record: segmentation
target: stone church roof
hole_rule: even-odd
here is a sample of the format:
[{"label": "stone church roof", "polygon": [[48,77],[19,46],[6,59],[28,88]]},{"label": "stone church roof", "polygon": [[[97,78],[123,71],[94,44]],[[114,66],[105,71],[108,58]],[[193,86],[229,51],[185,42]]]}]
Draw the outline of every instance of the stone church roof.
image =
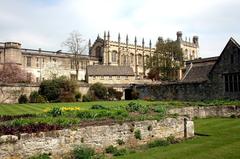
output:
[{"label": "stone church roof", "polygon": [[212,57],[208,58],[198,59],[187,62],[188,66],[186,70],[186,72],[181,82],[187,83],[192,82],[200,82],[207,81],[208,79],[208,75],[212,68],[216,62],[218,58],[219,57]]},{"label": "stone church roof", "polygon": [[101,65],[94,65],[90,66],[87,66],[87,75],[92,76],[134,76],[134,74],[133,69],[129,66],[117,66]]}]

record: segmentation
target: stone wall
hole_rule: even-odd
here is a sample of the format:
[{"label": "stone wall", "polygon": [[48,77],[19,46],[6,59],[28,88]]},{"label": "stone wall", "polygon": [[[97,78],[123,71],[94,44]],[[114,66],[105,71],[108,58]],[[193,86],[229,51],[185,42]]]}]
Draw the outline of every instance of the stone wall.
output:
[{"label": "stone wall", "polygon": [[[103,151],[107,146],[112,145],[118,146],[117,141],[119,138],[125,142],[125,146],[129,146],[133,147],[138,145],[145,144],[150,141],[156,139],[161,138],[165,138],[171,135],[177,138],[192,137],[194,136],[194,128],[193,121],[186,120],[187,118],[180,117],[176,118],[167,118],[160,121],[152,120],[143,121],[111,125],[93,126],[82,127],[73,129],[67,129],[55,131],[48,132],[44,132],[29,134],[22,134],[18,136],[9,135],[5,135],[0,137],[0,159],[8,159],[13,158],[17,159],[24,158],[41,153],[51,153],[54,158],[59,159],[63,154],[67,153],[73,149],[77,145],[82,145],[95,148],[99,152]],[[142,140],[136,139],[133,132],[140,129]],[[151,125],[152,129],[147,128]]]},{"label": "stone wall", "polygon": [[200,118],[215,117],[230,117],[231,115],[240,116],[240,106],[211,106],[207,107],[191,107],[177,108],[169,109],[168,112],[170,114],[177,114],[181,116],[187,116],[191,118],[189,119],[196,117]]},{"label": "stone wall", "polygon": [[32,91],[38,91],[39,87],[38,85],[21,84],[12,84],[10,85],[0,85],[0,103],[18,103],[18,99],[21,94],[26,94],[28,97]]},{"label": "stone wall", "polygon": [[208,83],[171,83],[173,84],[168,84],[142,85],[136,86],[137,91],[140,93],[140,98],[142,99],[150,97],[156,99],[161,100],[165,99],[172,100],[199,100],[214,99],[214,98],[211,92],[211,85]]}]

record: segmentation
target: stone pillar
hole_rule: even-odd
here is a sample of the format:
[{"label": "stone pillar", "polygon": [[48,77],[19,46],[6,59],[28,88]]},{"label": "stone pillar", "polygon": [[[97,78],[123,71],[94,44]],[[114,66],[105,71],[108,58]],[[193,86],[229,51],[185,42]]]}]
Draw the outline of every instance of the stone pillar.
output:
[{"label": "stone pillar", "polygon": [[119,67],[121,64],[121,58],[120,60],[121,56],[121,51],[120,47],[121,43],[120,32],[118,35],[118,61],[117,62]]},{"label": "stone pillar", "polygon": [[134,53],[135,61],[135,77],[139,76],[138,75],[138,71],[137,62],[137,40],[136,36],[134,41],[135,47],[135,55]]},{"label": "stone pillar", "polygon": [[143,74],[143,78],[145,75],[145,59],[144,61],[145,55],[145,46],[144,37],[142,40],[142,50],[143,54],[142,57],[143,55],[142,60]]},{"label": "stone pillar", "polygon": [[191,121],[186,118],[184,118],[184,136],[185,138],[189,138],[194,137],[194,125],[193,121]]}]

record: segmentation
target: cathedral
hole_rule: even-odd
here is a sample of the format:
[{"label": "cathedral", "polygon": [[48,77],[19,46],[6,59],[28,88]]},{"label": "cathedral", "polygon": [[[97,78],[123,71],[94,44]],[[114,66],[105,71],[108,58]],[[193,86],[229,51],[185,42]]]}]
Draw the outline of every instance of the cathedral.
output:
[{"label": "cathedral", "polygon": [[[155,51],[155,49],[152,44],[151,40],[146,44],[143,37],[141,41],[141,45],[137,45],[137,38],[134,39],[134,44],[130,44],[128,34],[126,37],[125,41],[122,43],[120,34],[118,34],[118,41],[112,41],[110,37],[110,33],[103,32],[105,33],[102,39],[99,35],[92,45],[89,39],[89,55],[98,59],[98,64],[102,65],[119,66],[130,66],[134,71],[135,77],[140,79],[144,78],[147,74],[148,70],[146,68],[146,64],[150,57],[152,57]],[[183,40],[182,33],[181,31],[178,31],[176,40],[183,52],[185,61],[192,60],[198,58],[199,50],[198,36],[193,36],[192,41],[188,39]]]}]

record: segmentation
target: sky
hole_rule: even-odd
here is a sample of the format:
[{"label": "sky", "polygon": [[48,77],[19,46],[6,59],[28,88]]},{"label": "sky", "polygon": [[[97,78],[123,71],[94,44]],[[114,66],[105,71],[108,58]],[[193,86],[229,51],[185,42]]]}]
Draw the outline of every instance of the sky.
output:
[{"label": "sky", "polygon": [[13,41],[20,42],[23,48],[29,48],[56,51],[60,49],[67,50],[62,46],[62,42],[66,40],[70,33],[74,30],[81,33],[86,42],[90,39],[93,43],[98,34],[103,37],[103,31],[110,31],[111,39],[116,41],[119,32],[123,43],[126,38],[127,33],[129,37],[129,43],[133,43],[135,35],[137,37],[139,45],[144,37],[146,45],[151,38],[153,45],[159,36],[175,40],[177,31],[183,31],[183,39],[188,38],[192,38],[196,34],[199,38],[200,50],[199,57],[206,57],[219,56],[230,37],[232,37],[240,43],[240,1],[238,0],[144,0],[0,0],[0,42]]}]

